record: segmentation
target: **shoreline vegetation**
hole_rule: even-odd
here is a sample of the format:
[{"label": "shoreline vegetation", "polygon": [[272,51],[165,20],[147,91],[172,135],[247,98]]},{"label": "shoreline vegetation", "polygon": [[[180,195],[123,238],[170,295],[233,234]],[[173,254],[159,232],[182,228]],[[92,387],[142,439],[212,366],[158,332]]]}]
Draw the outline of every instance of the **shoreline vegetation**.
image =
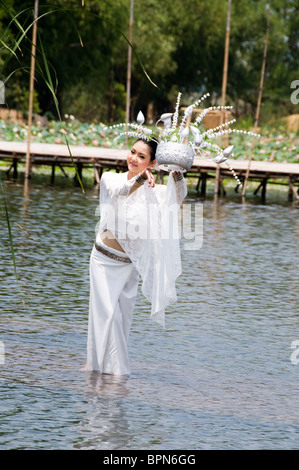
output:
[{"label": "shoreline vegetation", "polygon": [[[66,144],[66,138],[69,145],[77,145],[91,147],[114,148],[126,148],[123,137],[115,141],[120,130],[114,129],[104,130],[105,125],[101,123],[82,123],[72,115],[65,115],[61,121],[49,120],[45,123],[37,120],[31,129],[31,143]],[[245,135],[233,134],[229,135],[229,145],[235,145],[234,160],[249,160],[252,153],[252,160],[285,163],[299,163],[299,133],[288,131],[285,123],[281,120],[277,126],[266,126],[260,129],[260,138],[254,138]],[[24,123],[11,122],[1,119],[0,124],[0,141],[26,142],[28,126]],[[43,165],[37,165],[34,169],[33,176],[47,176],[51,174],[51,168]],[[84,172],[85,178],[93,182],[94,178],[93,168],[86,168]],[[0,160],[0,171],[3,173],[7,171],[7,162]],[[250,130],[251,126],[242,121],[236,128]],[[69,177],[75,176],[75,169],[71,165],[67,171]],[[224,183],[227,188],[234,186],[234,182],[227,178]],[[274,182],[273,189],[286,184],[278,180]],[[25,169],[25,163],[19,163],[21,175]],[[250,182],[249,189],[255,189],[257,182]],[[269,180],[269,189],[273,186]]]},{"label": "shoreline vegetation", "polygon": [[[85,123],[81,122],[71,115],[65,115],[62,121],[49,120],[44,126],[38,121],[32,126],[31,133],[31,143],[38,142],[56,144],[65,144],[67,139],[69,145],[74,145],[110,148],[125,148],[124,136],[116,141],[114,139],[118,136],[119,130],[114,130],[104,131],[105,124]],[[229,145],[235,145],[234,159],[238,160],[240,159],[245,160],[249,159],[253,148],[253,156],[254,160],[284,163],[299,163],[299,132],[289,132],[281,120],[281,124],[276,127],[268,126],[259,129],[260,134],[260,138],[253,138],[249,136],[237,134],[231,134],[229,138]],[[24,123],[18,123],[0,120],[0,140],[5,141],[26,142],[28,126]],[[236,128],[245,128],[242,122]]]}]

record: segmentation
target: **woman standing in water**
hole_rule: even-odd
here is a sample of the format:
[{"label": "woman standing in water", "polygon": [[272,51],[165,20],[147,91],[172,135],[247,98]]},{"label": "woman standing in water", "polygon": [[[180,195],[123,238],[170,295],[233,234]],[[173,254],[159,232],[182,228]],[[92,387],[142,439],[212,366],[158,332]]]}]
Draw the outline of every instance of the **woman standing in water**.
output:
[{"label": "woman standing in water", "polygon": [[181,267],[178,230],[178,209],[187,194],[186,183],[181,172],[170,172],[167,185],[157,185],[151,172],[155,160],[156,142],[152,140],[138,139],[134,144],[127,157],[128,172],[122,173],[104,172],[100,184],[100,207],[101,217],[97,234],[90,261],[90,299],[87,350],[87,362],[86,369],[102,373],[120,375],[130,375],[128,351],[128,339],[137,292],[139,278],[142,278],[142,292],[151,304],[151,317],[164,326],[164,309],[176,299],[175,281],[181,272]]}]

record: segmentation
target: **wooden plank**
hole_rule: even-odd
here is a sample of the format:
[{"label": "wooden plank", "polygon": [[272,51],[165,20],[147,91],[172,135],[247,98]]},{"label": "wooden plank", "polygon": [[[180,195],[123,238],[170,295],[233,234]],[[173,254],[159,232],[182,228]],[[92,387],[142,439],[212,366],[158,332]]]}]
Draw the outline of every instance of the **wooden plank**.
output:
[{"label": "wooden plank", "polygon": [[[73,157],[90,158],[97,158],[104,157],[109,159],[112,158],[117,158],[126,159],[128,150],[99,147],[79,146],[71,146],[69,148]],[[59,157],[71,157],[67,145],[59,144],[35,143],[31,143],[31,154],[49,156],[56,155]],[[26,143],[20,142],[0,142],[0,152],[14,152],[25,155],[27,150]]]},{"label": "wooden plank", "polygon": [[[36,165],[49,165],[53,168],[52,178],[54,181],[54,176],[55,168],[51,166],[56,163],[62,170],[63,166],[73,167],[73,160],[80,168],[80,173],[83,167],[90,167],[97,171],[95,178],[96,183],[100,182],[97,176],[99,171],[101,176],[103,169],[115,169],[117,172],[127,170],[127,165],[126,160],[128,151],[123,149],[81,146],[70,146],[72,158],[70,156],[68,146],[64,145],[41,143],[32,143],[31,149],[32,155],[31,154],[32,163]],[[283,163],[259,161],[251,161],[250,180],[261,182],[262,194],[264,198],[266,194],[266,185],[270,178],[273,181],[280,179],[284,180],[288,185],[291,180],[290,192],[297,197],[295,193],[296,191],[294,184],[299,182],[299,165],[296,163]],[[201,181],[201,195],[205,195],[206,191],[206,183],[208,178],[215,178],[217,166],[212,160],[204,159],[196,156],[192,168],[188,171],[187,176],[200,178],[196,189],[199,190],[199,184]],[[18,142],[0,142],[0,159],[14,163],[14,169],[16,175],[17,162],[24,161],[27,149],[26,143]],[[230,160],[230,164],[241,180],[244,179],[248,166],[248,160]],[[221,173],[220,178],[232,178],[232,173],[224,162],[219,167]],[[163,181],[163,172],[157,172],[160,177]]]}]

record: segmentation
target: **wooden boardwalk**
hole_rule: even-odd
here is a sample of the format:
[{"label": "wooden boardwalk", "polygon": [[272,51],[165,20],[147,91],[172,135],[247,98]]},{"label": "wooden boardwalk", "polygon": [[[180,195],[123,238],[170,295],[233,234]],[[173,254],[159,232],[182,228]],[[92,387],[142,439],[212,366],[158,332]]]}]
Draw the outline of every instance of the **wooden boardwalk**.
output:
[{"label": "wooden boardwalk", "polygon": [[[71,146],[42,143],[31,143],[31,164],[48,166],[52,167],[51,179],[54,183],[55,170],[57,166],[67,176],[65,169],[76,163],[78,172],[81,176],[84,167],[94,168],[95,182],[99,182],[102,172],[106,169],[114,169],[118,171],[127,170],[126,157],[129,150],[80,146]],[[268,182],[288,185],[288,200],[295,198],[299,201],[299,164],[266,162],[252,160],[250,166],[249,180],[258,183],[255,193],[261,190],[262,199],[266,198],[266,187]],[[19,163],[24,163],[26,158],[27,144],[20,142],[0,142],[0,160],[7,161],[9,165],[7,173],[13,172],[13,177],[17,176]],[[208,179],[214,179],[217,171],[217,166],[214,162],[195,157],[194,163],[186,176],[197,178],[197,191],[205,197]],[[242,182],[244,180],[248,167],[248,160],[229,160],[231,166]],[[224,192],[223,179],[234,177],[228,167],[224,163],[218,166],[220,173],[218,193]],[[163,178],[163,171],[159,176]]]}]

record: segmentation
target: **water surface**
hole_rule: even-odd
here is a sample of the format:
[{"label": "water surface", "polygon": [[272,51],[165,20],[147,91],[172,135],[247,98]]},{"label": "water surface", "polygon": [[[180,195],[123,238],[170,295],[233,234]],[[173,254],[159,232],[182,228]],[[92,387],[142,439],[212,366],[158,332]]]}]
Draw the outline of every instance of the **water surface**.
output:
[{"label": "water surface", "polygon": [[1,214],[1,293],[0,339],[5,347],[5,361],[0,366],[0,449],[298,449],[299,365],[291,361],[291,342],[299,340],[298,291],[299,213],[296,205],[272,201],[262,205],[249,199],[243,205],[237,197],[219,199],[217,203],[211,198],[204,201],[191,197],[185,202],[193,207],[203,207],[203,244],[199,250],[187,250],[182,240],[182,273],[177,284],[178,302],[168,310],[165,331],[151,321],[149,304],[139,293],[129,342],[132,373],[130,379],[118,379],[82,371],[85,361],[89,292],[88,265],[96,221],[95,212],[98,196],[97,188],[88,187],[85,194],[71,184],[56,183],[54,187],[38,179],[25,192],[23,182],[4,182],[4,189],[9,212],[16,253],[18,285],[14,274],[5,219]]}]

